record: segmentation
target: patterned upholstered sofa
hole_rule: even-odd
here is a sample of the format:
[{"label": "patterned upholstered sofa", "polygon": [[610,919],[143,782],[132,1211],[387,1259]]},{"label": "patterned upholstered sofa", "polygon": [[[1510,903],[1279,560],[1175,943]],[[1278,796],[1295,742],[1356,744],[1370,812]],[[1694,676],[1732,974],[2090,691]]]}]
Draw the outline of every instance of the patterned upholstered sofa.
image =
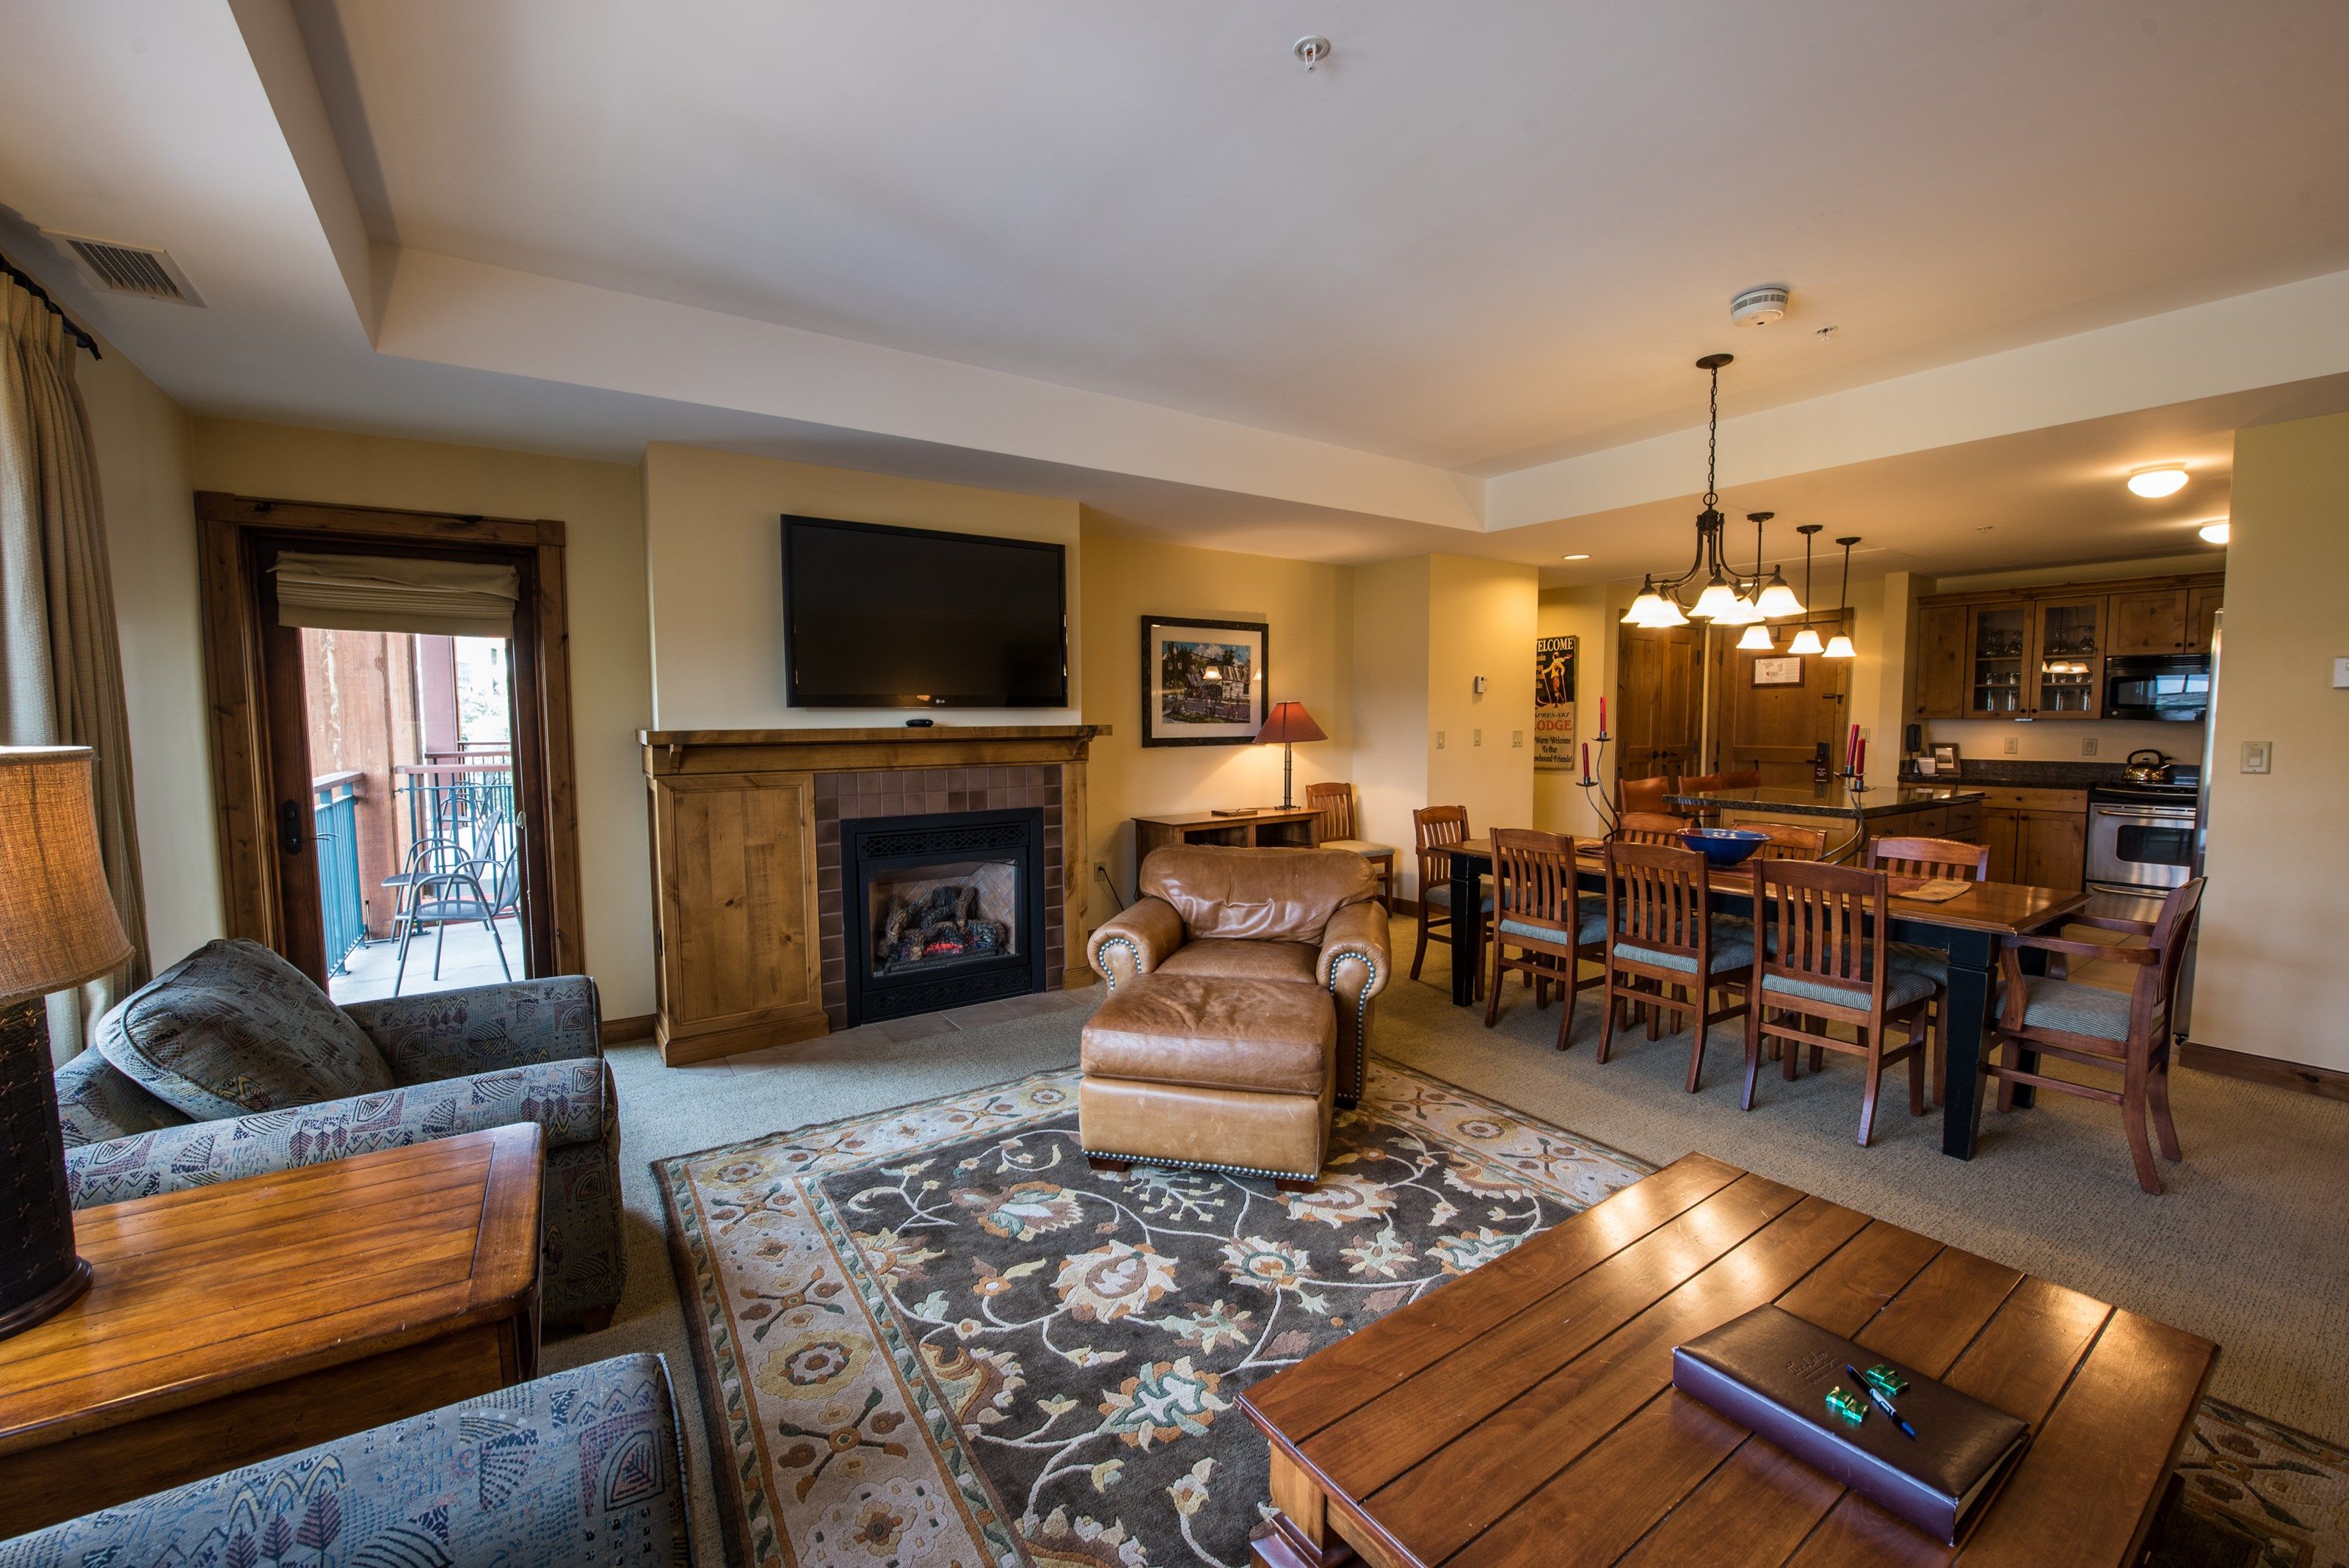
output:
[{"label": "patterned upholstered sofa", "polygon": [[0,1543],[0,1568],[141,1568],[169,1564],[384,1568],[409,1564],[452,1568],[688,1568],[693,1561],[682,1449],[672,1389],[661,1356],[641,1354],[609,1359],[123,1504]]},{"label": "patterned upholstered sofa", "polygon": [[544,1131],[542,1309],[550,1324],[595,1326],[607,1321],[623,1288],[616,1096],[600,1045],[598,997],[593,981],[576,976],[531,980],[337,1007],[316,986],[270,950],[247,940],[212,941],[126,999],[100,1022],[95,1044],[56,1074],[72,1204],[86,1208],[527,1120]]}]

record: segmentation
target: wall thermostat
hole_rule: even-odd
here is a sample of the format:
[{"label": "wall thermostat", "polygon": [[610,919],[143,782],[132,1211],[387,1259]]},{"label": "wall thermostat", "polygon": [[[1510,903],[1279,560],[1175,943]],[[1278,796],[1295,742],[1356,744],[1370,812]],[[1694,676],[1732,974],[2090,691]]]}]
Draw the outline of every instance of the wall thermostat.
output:
[{"label": "wall thermostat", "polygon": [[1473,677],[1473,689],[1474,694],[1479,697],[1483,696],[1486,691],[1487,678],[1482,675]]}]

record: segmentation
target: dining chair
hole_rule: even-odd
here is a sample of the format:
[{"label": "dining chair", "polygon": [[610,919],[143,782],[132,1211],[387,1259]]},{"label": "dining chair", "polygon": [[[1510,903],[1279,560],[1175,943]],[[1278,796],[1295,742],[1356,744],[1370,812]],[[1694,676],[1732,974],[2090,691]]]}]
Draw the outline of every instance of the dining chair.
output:
[{"label": "dining chair", "polygon": [[491,935],[502,969],[509,981],[513,978],[496,924],[500,911],[519,900],[520,882],[518,846],[511,843],[495,860],[471,857],[450,840],[435,839],[415,847],[410,867],[417,874],[408,891],[407,906],[397,920],[398,947],[392,995],[399,995],[412,939],[421,924],[436,927],[432,978],[439,981],[448,925],[479,920]]},{"label": "dining chair", "polygon": [[1349,850],[1368,861],[1379,880],[1381,904],[1392,913],[1396,853],[1392,847],[1358,837],[1355,791],[1350,782],[1309,783],[1306,789],[1306,806],[1318,814],[1316,831],[1318,847]]},{"label": "dining chair", "polygon": [[[1471,836],[1464,806],[1438,805],[1414,809],[1413,820],[1419,886],[1417,941],[1411,971],[1412,979],[1419,980],[1426,949],[1431,939],[1453,947],[1452,858],[1444,846],[1462,842]],[[1462,954],[1454,948],[1454,962],[1469,962],[1474,971],[1473,985],[1482,988],[1482,967],[1478,953]],[[1493,907],[1490,894],[1483,894],[1482,908],[1488,914]]]},{"label": "dining chair", "polygon": [[1581,986],[1580,960],[1604,961],[1606,918],[1596,899],[1585,899],[1578,886],[1575,840],[1571,836],[1536,830],[1497,829],[1491,834],[1495,906],[1488,940],[1490,973],[1485,1026],[1492,1029],[1497,1021],[1506,972],[1524,973],[1533,989],[1537,1011],[1547,1004],[1549,987],[1557,986],[1564,1003],[1556,1049],[1568,1050],[1576,999]]},{"label": "dining chair", "polygon": [[[1894,877],[1986,881],[1991,852],[1989,846],[1929,836],[1888,836],[1872,839],[1868,848],[1869,865]],[[1927,976],[1946,992],[1949,957],[1942,949],[1896,941],[1889,944],[1889,961],[1894,969],[1911,969]],[[1938,1105],[1946,1098],[1946,1064],[1941,1048],[1943,1032],[1938,1016],[1941,1002],[1938,997],[1931,1005],[1937,1016],[1930,1074],[1932,1103]]]},{"label": "dining chair", "polygon": [[[2012,1111],[2016,1085],[2057,1091],[2118,1106],[2140,1187],[2150,1194],[2163,1191],[2147,1134],[2148,1110],[2163,1157],[2174,1163],[2183,1159],[2169,1105],[2170,1023],[2181,963],[2195,925],[2206,880],[2199,877],[2168,892],[2157,917],[2149,921],[2075,915],[2066,923],[2146,936],[2146,947],[2116,946],[2038,935],[2009,936],[2003,943],[2001,1008],[1994,1032],[2005,1059],[1995,1061],[1986,1050],[1984,1074],[1997,1082],[2000,1110]],[[2023,954],[2032,950],[2136,966],[2134,984],[2126,992],[2023,971]],[[2117,1089],[2049,1076],[2027,1069],[2023,1063],[2035,1052],[2121,1075]]]},{"label": "dining chair", "polygon": [[[1826,1051],[1859,1055],[1867,1070],[1857,1142],[1866,1147],[1871,1139],[1883,1068],[1906,1059],[1911,1115],[1924,1115],[1926,1050],[1936,1026],[1927,1006],[1939,988],[1915,971],[1898,969],[1888,960],[1889,888],[1884,872],[1798,859],[1763,861],[1755,867],[1755,919],[1770,922],[1774,937],[1756,960],[1759,981],[1747,1018],[1743,1107],[1750,1112],[1765,1042],[1782,1045],[1784,1077],[1795,1079],[1803,1045],[1810,1045],[1816,1072]],[[1850,1026],[1856,1038],[1847,1042],[1827,1033],[1837,1022]],[[1888,1047],[1889,1031],[1903,1028],[1904,1043]]]},{"label": "dining chair", "polygon": [[1772,860],[1820,860],[1825,854],[1826,836],[1825,829],[1782,824],[1745,823],[1737,825],[1738,831],[1759,832],[1766,835],[1766,841],[1756,849],[1752,858]]},{"label": "dining chair", "polygon": [[[1610,1055],[1620,1005],[1646,1006],[1648,1039],[1658,1039],[1661,1013],[1690,1017],[1692,1034],[1685,1088],[1697,1092],[1709,1028],[1744,1012],[1754,972],[1754,951],[1749,929],[1712,913],[1706,857],[1690,848],[1616,840],[1606,846],[1606,933],[1602,1027],[1597,1059],[1603,1065]],[[1733,1000],[1717,1012],[1710,1004],[1717,989]]]},{"label": "dining chair", "polygon": [[1620,785],[1621,809],[1627,813],[1672,815],[1668,797],[1681,791],[1675,775],[1660,775],[1652,778],[1624,780]]},{"label": "dining chair", "polygon": [[1720,782],[1716,787],[1725,790],[1732,790],[1759,787],[1763,781],[1758,768],[1725,770],[1717,775]]},{"label": "dining chair", "polygon": [[1614,842],[1685,847],[1682,836],[1693,826],[1692,820],[1675,815],[1626,811],[1619,818],[1617,827],[1610,839]]},{"label": "dining chair", "polygon": [[1697,794],[1717,791],[1726,787],[1727,775],[1720,773],[1682,776],[1679,794]]}]

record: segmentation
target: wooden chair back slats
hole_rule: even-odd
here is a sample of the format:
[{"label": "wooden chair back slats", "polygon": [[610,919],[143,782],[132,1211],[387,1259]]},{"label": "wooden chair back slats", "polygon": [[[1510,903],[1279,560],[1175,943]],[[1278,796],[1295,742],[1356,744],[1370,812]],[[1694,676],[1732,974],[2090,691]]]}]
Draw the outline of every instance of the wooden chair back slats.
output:
[{"label": "wooden chair back slats", "polygon": [[1350,782],[1326,782],[1307,784],[1306,805],[1319,815],[1317,833],[1319,842],[1357,838],[1354,791]]},{"label": "wooden chair back slats", "polygon": [[1684,794],[1714,792],[1726,787],[1726,775],[1719,773],[1696,775],[1686,775],[1682,780],[1680,793]]},{"label": "wooden chair back slats", "polygon": [[1880,1005],[1887,980],[1882,945],[1888,926],[1889,887],[1886,873],[1799,859],[1765,860],[1756,869],[1757,889],[1764,914],[1776,930],[1776,952],[1756,955],[1763,973],[1781,975],[1869,993],[1868,1012]]},{"label": "wooden chair back slats", "polygon": [[1758,848],[1754,858],[1768,860],[1819,860],[1825,853],[1826,834],[1824,829],[1777,824],[1740,824],[1739,831],[1758,831],[1767,834],[1769,841]]},{"label": "wooden chair back slats", "polygon": [[1422,888],[1448,879],[1451,874],[1451,857],[1443,851],[1444,846],[1460,843],[1470,836],[1466,808],[1456,805],[1434,805],[1413,810],[1415,842]]},{"label": "wooden chair back slats", "polygon": [[1716,787],[1726,790],[1759,787],[1762,783],[1762,777],[1758,768],[1729,770],[1717,775],[1721,782]]},{"label": "wooden chair back slats", "polygon": [[1990,846],[1936,837],[1916,836],[1888,836],[1872,839],[1868,848],[1870,867],[1898,876],[1930,878],[1951,877],[1977,881],[1986,880],[1991,854]]},{"label": "wooden chair back slats", "polygon": [[1606,857],[1610,944],[1626,943],[1657,951],[1682,953],[1696,959],[1708,946],[1710,907],[1705,857],[1686,847],[1619,841],[1609,845]]},{"label": "wooden chair back slats", "polygon": [[1627,811],[1619,817],[1613,842],[1686,848],[1681,836],[1689,827],[1688,821],[1679,816]]},{"label": "wooden chair back slats", "polygon": [[1508,919],[1555,929],[1560,941],[1570,945],[1579,924],[1575,857],[1577,846],[1571,836],[1533,830],[1496,829],[1492,833],[1495,922]]},{"label": "wooden chair back slats", "polygon": [[2157,1012],[2165,1014],[2173,1004],[2182,963],[2199,912],[2199,904],[2208,879],[2198,877],[2168,893],[2148,935],[2147,945],[2160,955],[2158,961],[2139,975],[2132,1000],[2132,1023],[2141,1019],[2149,1025]]},{"label": "wooden chair back slats", "polygon": [[1651,778],[1623,781],[1620,785],[1621,804],[1624,812],[1660,815],[1670,815],[1669,795],[1679,792],[1675,779],[1670,774]]}]

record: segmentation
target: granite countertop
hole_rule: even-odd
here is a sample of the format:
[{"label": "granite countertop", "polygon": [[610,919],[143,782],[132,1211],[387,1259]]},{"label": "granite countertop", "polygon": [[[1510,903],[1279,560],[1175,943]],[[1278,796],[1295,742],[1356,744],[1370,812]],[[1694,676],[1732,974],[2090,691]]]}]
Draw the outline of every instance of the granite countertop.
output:
[{"label": "granite countertop", "polygon": [[[1732,806],[1784,814],[1850,819],[1855,814],[1841,784],[1831,786],[1802,785],[1758,786],[1669,796],[1670,803],[1685,807]],[[1983,800],[1982,791],[1959,785],[1902,785],[1891,791],[1872,791],[1865,805],[1870,815],[1888,816]]]},{"label": "granite countertop", "polygon": [[[1900,783],[1940,784],[1953,779],[1966,785],[1994,784],[2011,787],[2078,789],[2125,783],[2125,762],[2077,761],[2028,761],[2021,759],[1964,757],[1959,774],[1937,775],[1930,781],[1914,771],[1913,762],[1903,764]],[[2193,785],[2200,775],[2198,763],[2172,760],[2175,784]]]}]

